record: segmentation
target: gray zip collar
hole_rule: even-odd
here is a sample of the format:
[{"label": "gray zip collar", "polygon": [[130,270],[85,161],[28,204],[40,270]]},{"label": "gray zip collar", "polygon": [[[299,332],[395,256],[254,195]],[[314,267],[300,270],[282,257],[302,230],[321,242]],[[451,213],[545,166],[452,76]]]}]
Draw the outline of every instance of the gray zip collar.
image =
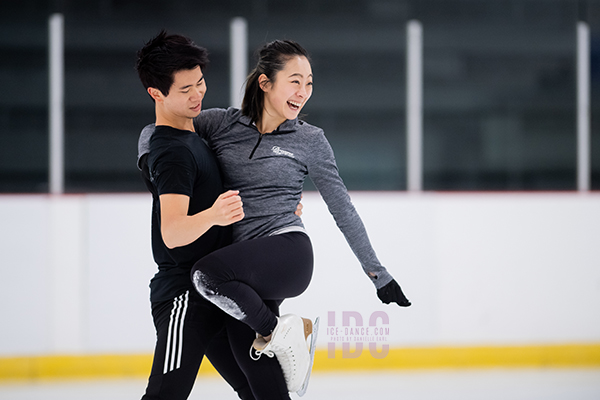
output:
[{"label": "gray zip collar", "polygon": [[[282,123],[277,129],[271,132],[267,132],[264,134],[280,134],[291,133],[297,130],[302,123],[297,117],[296,119],[292,120],[287,120]],[[255,122],[251,121],[249,117],[244,115],[241,115],[238,122],[246,126],[256,128],[257,130]]]}]

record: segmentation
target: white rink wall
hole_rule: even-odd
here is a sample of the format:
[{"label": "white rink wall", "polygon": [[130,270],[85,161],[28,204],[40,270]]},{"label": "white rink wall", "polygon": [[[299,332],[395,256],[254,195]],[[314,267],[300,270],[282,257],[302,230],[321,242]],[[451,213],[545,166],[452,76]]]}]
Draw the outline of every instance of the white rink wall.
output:
[{"label": "white rink wall", "polygon": [[[315,271],[310,288],[300,297],[283,302],[282,311],[322,318],[319,346],[324,348],[331,339],[327,328],[328,321],[341,328],[343,312],[361,315],[366,327],[373,312],[382,311],[389,317],[389,344],[393,347],[415,347],[600,343],[600,193],[458,193],[352,192],[352,199],[363,219],[380,260],[396,278],[413,304],[410,308],[382,305],[317,193],[304,193],[304,220],[315,248]],[[152,353],[155,334],[150,315],[148,282],[156,270],[150,250],[150,196],[146,194],[90,194],[57,196],[33,195],[0,195],[0,313],[3,322],[0,331],[0,357],[55,354]],[[327,320],[332,311],[336,321]]]}]

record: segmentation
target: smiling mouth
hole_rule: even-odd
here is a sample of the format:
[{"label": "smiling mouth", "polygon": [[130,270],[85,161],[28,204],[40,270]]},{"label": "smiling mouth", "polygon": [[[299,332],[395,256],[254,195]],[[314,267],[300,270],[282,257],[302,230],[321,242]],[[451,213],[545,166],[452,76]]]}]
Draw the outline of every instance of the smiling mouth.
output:
[{"label": "smiling mouth", "polygon": [[301,105],[301,103],[296,102],[292,101],[288,101],[287,103],[292,110],[296,111],[300,109]]}]

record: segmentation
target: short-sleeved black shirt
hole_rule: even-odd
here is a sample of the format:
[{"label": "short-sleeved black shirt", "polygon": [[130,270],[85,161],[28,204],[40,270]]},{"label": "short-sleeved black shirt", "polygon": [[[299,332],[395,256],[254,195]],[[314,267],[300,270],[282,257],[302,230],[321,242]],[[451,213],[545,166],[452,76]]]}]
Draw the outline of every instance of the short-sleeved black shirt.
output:
[{"label": "short-sleeved black shirt", "polygon": [[194,132],[181,130],[166,126],[157,126],[150,140],[150,149],[146,158],[142,160],[142,169],[146,185],[153,195],[152,218],[152,248],[155,261],[160,269],[150,282],[151,302],[169,300],[193,288],[190,276],[191,269],[195,262],[209,253],[231,243],[231,227],[213,227],[194,242],[188,245],[171,249],[167,248],[162,238],[160,226],[160,194],[182,194],[190,197],[188,215],[192,215],[211,207],[216,199],[223,191],[222,181],[218,164],[212,152],[201,138]]}]

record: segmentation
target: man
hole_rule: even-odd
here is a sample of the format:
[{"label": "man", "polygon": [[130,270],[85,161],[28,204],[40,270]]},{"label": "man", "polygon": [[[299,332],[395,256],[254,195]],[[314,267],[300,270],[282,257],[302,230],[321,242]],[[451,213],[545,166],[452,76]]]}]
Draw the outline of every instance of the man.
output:
[{"label": "man", "polygon": [[196,261],[209,253],[230,243],[231,239],[228,226],[244,217],[242,200],[236,191],[223,192],[219,168],[213,153],[194,131],[193,120],[200,112],[206,88],[203,72],[208,61],[206,50],[197,46],[188,38],[177,35],[169,35],[163,31],[139,50],[136,68],[141,81],[155,104],[156,128],[151,138],[142,134],[139,143],[138,165],[142,171],[145,182],[153,197],[152,218],[152,249],[159,271],[150,282],[152,311],[157,337],[152,370],[143,400],[167,399],[171,400],[188,399],[204,354],[242,399],[290,399],[280,366],[275,359],[264,357],[256,363],[248,355],[248,349],[256,334],[246,325],[230,317],[203,298],[194,290],[190,277],[190,270]]}]

